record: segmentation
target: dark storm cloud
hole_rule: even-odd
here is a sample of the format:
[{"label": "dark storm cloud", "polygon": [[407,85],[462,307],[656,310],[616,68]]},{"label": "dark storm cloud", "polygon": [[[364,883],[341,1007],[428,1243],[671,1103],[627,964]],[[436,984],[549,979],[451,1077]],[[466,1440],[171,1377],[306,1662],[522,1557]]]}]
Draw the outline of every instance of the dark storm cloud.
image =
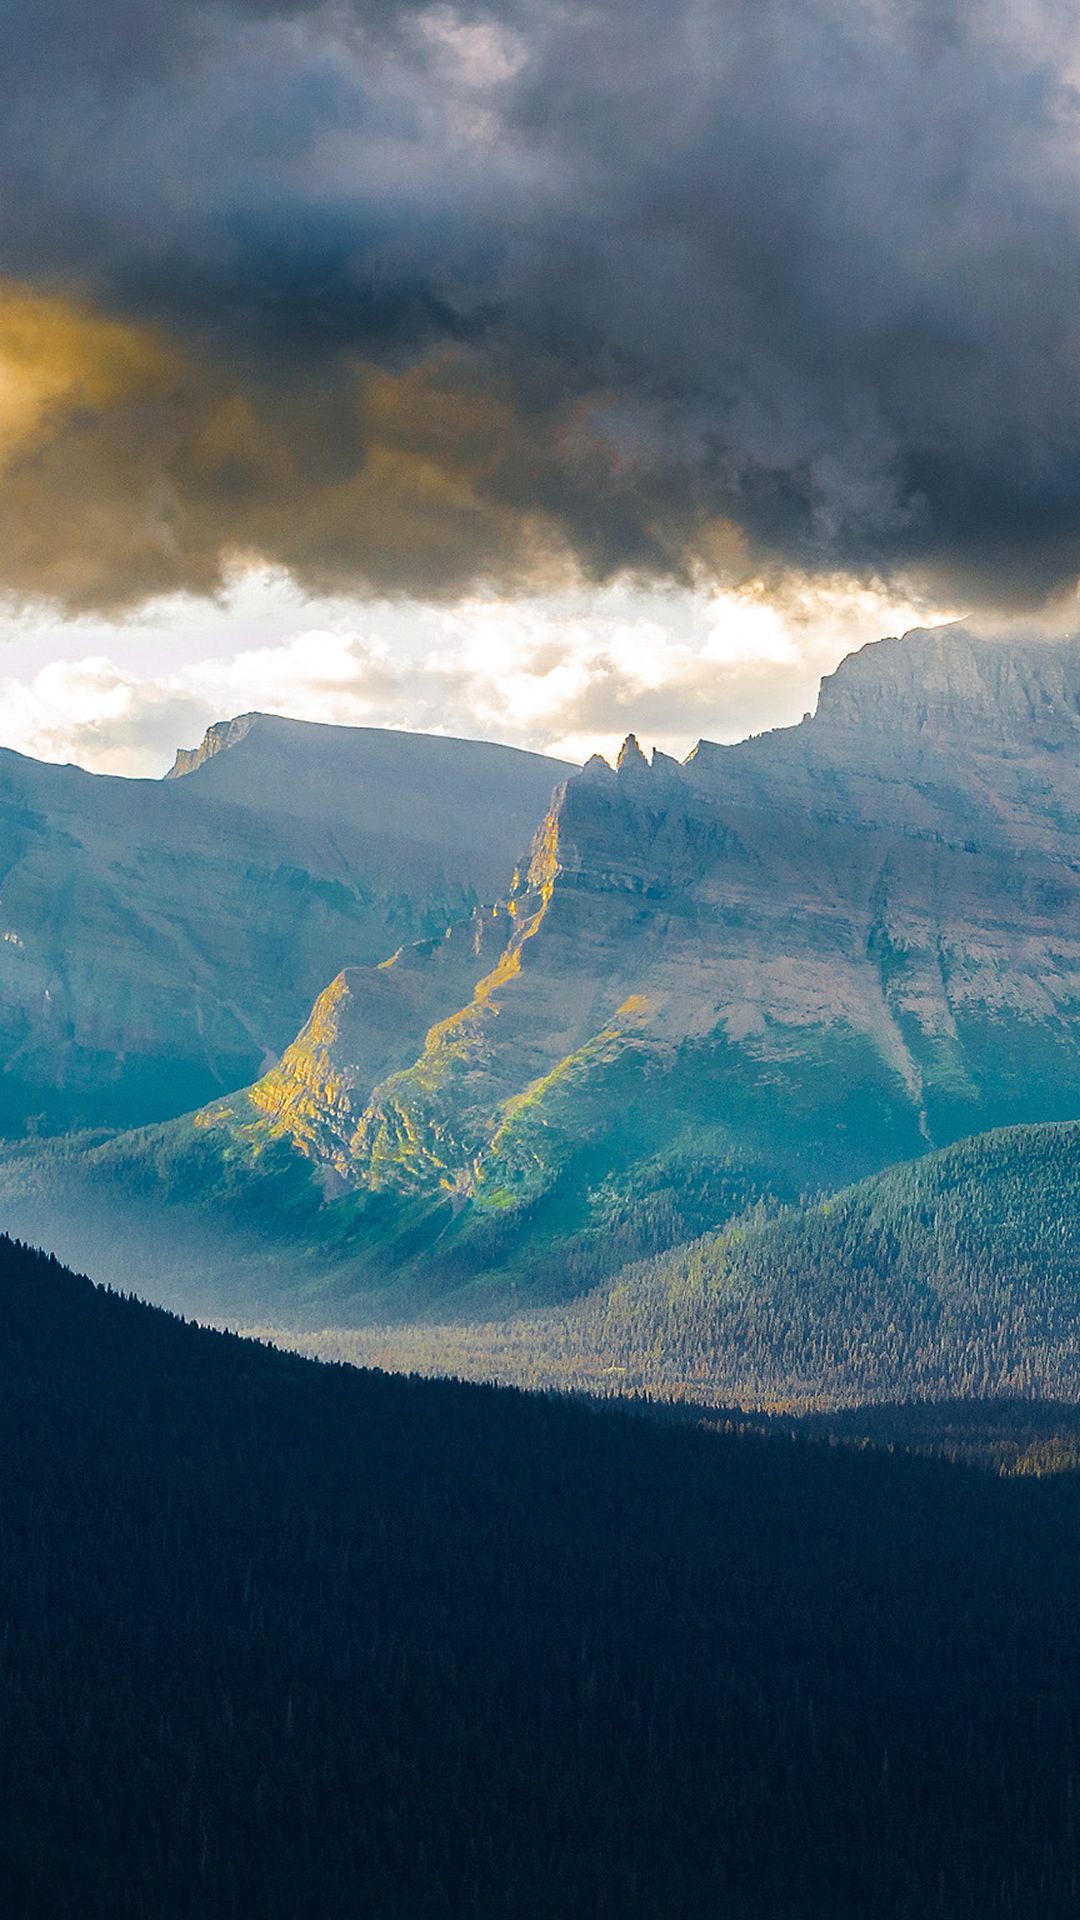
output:
[{"label": "dark storm cloud", "polygon": [[[0,13],[6,97],[0,123],[0,271],[52,303],[56,352],[71,355],[68,377],[35,362],[18,327],[14,361],[38,399],[20,412],[0,496],[0,562],[10,588],[78,601],[121,599],[180,582],[207,586],[227,554],[265,552],[321,583],[451,592],[480,575],[510,581],[570,558],[598,577],[633,567],[658,577],[771,569],[893,575],[976,600],[1036,603],[1080,574],[1080,115],[1073,71],[1077,8],[942,0],[926,6],[855,0],[600,0],[590,5],[237,5],[9,3]],[[132,384],[100,375],[106,319],[122,326]],[[99,370],[91,404],[80,355]]]}]

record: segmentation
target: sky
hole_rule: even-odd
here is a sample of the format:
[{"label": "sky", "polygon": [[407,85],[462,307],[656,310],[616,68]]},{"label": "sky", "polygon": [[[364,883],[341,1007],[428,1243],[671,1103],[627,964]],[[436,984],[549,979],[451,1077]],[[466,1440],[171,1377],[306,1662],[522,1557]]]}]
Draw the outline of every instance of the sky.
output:
[{"label": "sky", "polygon": [[492,737],[576,758],[612,748],[629,728],[671,752],[798,719],[841,654],[883,634],[966,615],[983,626],[1074,624],[1080,543],[1080,0],[435,0],[94,0],[0,0],[0,745],[113,772],[157,773],[213,719],[249,709]]}]

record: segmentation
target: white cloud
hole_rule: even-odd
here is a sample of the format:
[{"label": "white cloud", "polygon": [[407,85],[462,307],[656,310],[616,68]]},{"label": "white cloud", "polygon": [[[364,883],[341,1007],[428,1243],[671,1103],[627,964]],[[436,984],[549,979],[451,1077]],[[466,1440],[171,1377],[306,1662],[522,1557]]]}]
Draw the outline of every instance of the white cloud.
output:
[{"label": "white cloud", "polygon": [[435,52],[443,79],[478,92],[499,86],[517,75],[526,60],[526,44],[513,28],[495,21],[477,22],[463,20],[455,9],[446,5],[435,5],[416,16],[415,31],[418,39]]},{"label": "white cloud", "polygon": [[99,772],[128,774],[160,771],[178,738],[204,722],[204,708],[197,696],[177,683],[136,680],[102,655],[71,661],[55,661],[45,666],[30,680],[0,679],[0,743],[43,760],[76,763]]},{"label": "white cloud", "polygon": [[760,594],[654,593],[620,588],[512,603],[478,599],[449,607],[305,599],[284,576],[263,572],[240,577],[220,604],[175,598],[126,623],[16,621],[9,627],[11,672],[0,680],[0,744],[50,760],[70,759],[99,772],[156,775],[165,770],[177,745],[192,745],[211,721],[255,708],[325,722],[385,726],[497,739],[575,759],[614,751],[627,731],[682,757],[701,736],[724,740],[795,720],[814,703],[818,678],[855,645],[951,612],[916,607],[843,582],[789,594],[781,605]]}]

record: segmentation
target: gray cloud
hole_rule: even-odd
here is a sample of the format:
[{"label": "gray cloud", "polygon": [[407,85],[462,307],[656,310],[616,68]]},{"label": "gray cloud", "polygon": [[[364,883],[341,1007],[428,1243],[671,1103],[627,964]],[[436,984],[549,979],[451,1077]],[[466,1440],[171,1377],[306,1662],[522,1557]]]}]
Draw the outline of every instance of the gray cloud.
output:
[{"label": "gray cloud", "polygon": [[602,0],[581,9],[525,0],[500,6],[185,4],[15,0],[0,17],[6,111],[0,117],[0,271],[56,300],[78,297],[156,343],[161,370],[88,405],[77,378],[53,393],[9,460],[0,519],[8,586],[80,604],[116,602],[174,584],[211,585],[229,552],[266,552],[317,585],[453,593],[479,577],[513,583],[572,562],[599,579],[628,568],[658,578],[840,569],[903,580],[975,602],[1032,605],[1072,586],[1080,570],[1080,120],[1073,68],[1078,7],[956,0],[904,6],[872,0]]}]

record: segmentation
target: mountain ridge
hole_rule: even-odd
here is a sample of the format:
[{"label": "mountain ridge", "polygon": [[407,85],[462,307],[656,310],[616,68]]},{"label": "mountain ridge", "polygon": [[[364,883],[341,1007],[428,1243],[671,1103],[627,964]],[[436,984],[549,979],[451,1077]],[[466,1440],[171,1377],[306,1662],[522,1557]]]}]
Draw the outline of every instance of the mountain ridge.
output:
[{"label": "mountain ridge", "polygon": [[181,1113],[255,1078],[294,1037],[315,996],[341,966],[377,964],[404,942],[433,937],[504,887],[560,775],[561,764],[507,750],[398,735],[373,749],[370,735],[284,722],[243,732],[243,742],[178,780],[129,780],[0,753],[0,1137],[35,1127],[47,1134],[86,1125],[128,1126]]},{"label": "mountain ridge", "polygon": [[199,770],[219,754],[238,747],[254,733],[272,734],[281,739],[290,736],[307,741],[345,739],[360,746],[382,746],[407,752],[459,754],[463,750],[478,760],[499,760],[521,767],[540,763],[567,774],[578,771],[576,764],[537,750],[487,738],[401,727],[334,721],[317,721],[260,709],[253,709],[209,723],[197,747],[176,747],[173,764],[161,778],[180,779]]},{"label": "mountain ridge", "polygon": [[212,724],[195,750],[178,749],[176,763],[163,778],[171,787],[205,799],[238,803],[261,811],[365,828],[373,850],[380,836],[386,843],[385,871],[404,853],[436,865],[450,853],[480,900],[503,895],[515,861],[525,852],[556,783],[578,771],[572,763],[501,743],[395,729],[296,720],[286,716],[253,712]]},{"label": "mountain ridge", "polygon": [[[971,657],[979,700],[990,700],[1001,675],[1021,689],[1010,730],[969,728],[965,749],[924,723],[925,698],[884,726],[808,722],[729,747],[700,746],[686,765],[644,756],[632,736],[614,769],[598,759],[558,786],[529,858],[477,944],[455,935],[450,969],[417,963],[345,984],[367,1021],[295,1044],[285,1069],[210,1107],[153,1146],[169,1192],[192,1203],[272,1209],[278,1192],[294,1195],[304,1246],[344,1313],[371,1314],[448,1295],[520,1303],[582,1292],[620,1264],[719,1226],[746,1205],[834,1190],[929,1148],[997,1126],[1075,1119],[1080,1113],[1080,775],[1076,756],[1049,741],[1031,673],[1047,673],[1056,727],[1069,719],[1079,652],[1001,648],[957,632],[879,643],[837,671],[870,683],[869,710],[881,715],[881,689],[914,685],[919,659],[946,663],[944,686],[969,687]],[[103,1178],[128,1179],[121,1143],[94,1160]],[[409,990],[401,1019],[393,1007],[399,982]]]},{"label": "mountain ridge", "polygon": [[1080,737],[1080,639],[1011,641],[982,638],[976,630],[959,623],[943,628],[919,629],[871,643],[850,654],[822,682],[814,720],[829,727],[908,724],[910,730],[931,736],[976,735],[985,730],[991,737],[1035,737],[1054,747]]}]

